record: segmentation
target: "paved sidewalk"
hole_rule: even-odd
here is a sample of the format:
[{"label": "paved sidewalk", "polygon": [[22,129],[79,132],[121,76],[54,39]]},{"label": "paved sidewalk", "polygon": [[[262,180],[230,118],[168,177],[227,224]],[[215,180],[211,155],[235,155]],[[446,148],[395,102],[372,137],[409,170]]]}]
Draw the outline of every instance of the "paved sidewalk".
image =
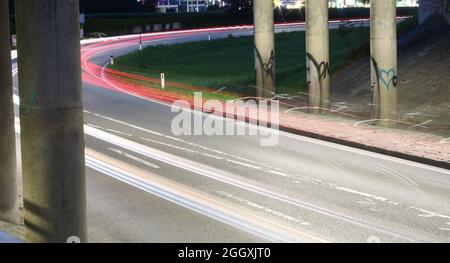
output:
[{"label": "paved sidewalk", "polygon": [[[399,120],[416,124],[426,123],[427,128],[420,131],[431,130],[450,137],[450,55],[449,51],[450,43],[450,27],[446,30],[442,29],[434,33],[429,33],[425,39],[408,48],[399,48],[398,61],[398,106]],[[334,102],[349,102],[353,108],[357,108],[361,112],[371,112],[371,97],[370,62],[369,58],[363,58],[333,75],[331,91]]]},{"label": "paved sidewalk", "polygon": [[363,149],[397,157],[450,169],[450,138],[446,138],[430,134],[420,132],[397,129],[392,129],[375,126],[348,119],[313,115],[309,114],[299,113],[297,114],[282,114],[280,117],[280,123],[281,129],[295,133]]}]

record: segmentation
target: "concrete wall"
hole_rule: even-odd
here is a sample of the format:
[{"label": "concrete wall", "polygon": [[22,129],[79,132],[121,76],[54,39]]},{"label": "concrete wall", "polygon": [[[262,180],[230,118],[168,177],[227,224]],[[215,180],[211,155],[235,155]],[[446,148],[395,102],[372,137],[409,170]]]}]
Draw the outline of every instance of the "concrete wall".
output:
[{"label": "concrete wall", "polygon": [[444,17],[450,25],[450,0],[420,0],[419,13],[419,20],[420,24],[421,24],[426,21],[426,19],[430,17],[430,16],[437,15]]}]

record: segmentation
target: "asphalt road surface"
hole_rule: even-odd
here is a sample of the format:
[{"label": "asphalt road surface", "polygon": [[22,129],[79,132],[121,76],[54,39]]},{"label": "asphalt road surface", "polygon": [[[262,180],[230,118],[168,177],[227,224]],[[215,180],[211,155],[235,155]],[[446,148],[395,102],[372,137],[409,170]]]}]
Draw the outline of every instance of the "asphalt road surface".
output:
[{"label": "asphalt road surface", "polygon": [[[261,129],[266,134],[238,136],[175,136],[171,129],[172,120],[178,113],[172,112],[169,105],[126,93],[105,78],[101,71],[92,71],[85,63],[83,67],[85,118],[89,241],[94,242],[450,242],[450,171],[335,144],[281,132],[278,145],[271,147],[260,147],[260,141],[277,131]],[[137,49],[138,36],[130,36],[82,45],[83,61],[103,67],[108,64],[111,55],[118,56]],[[204,30],[155,35],[144,35],[144,45],[169,44],[192,41],[226,37],[230,34],[251,35],[252,29],[244,27],[208,31]],[[303,24],[278,26],[277,31],[304,30]],[[245,127],[249,131],[259,130],[256,126],[234,121],[233,126]],[[207,116],[199,112],[186,111],[203,119]],[[16,106],[20,102],[15,95]],[[17,75],[13,72],[17,86]]]}]

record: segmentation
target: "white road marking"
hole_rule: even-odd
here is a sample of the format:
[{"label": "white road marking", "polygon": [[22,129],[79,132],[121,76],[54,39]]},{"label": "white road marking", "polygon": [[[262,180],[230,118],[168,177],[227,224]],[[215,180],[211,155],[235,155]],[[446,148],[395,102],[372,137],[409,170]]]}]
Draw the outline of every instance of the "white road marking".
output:
[{"label": "white road marking", "polygon": [[141,138],[142,140],[156,144],[157,144],[169,147],[175,149],[183,151],[190,153],[197,153],[201,154],[200,152],[190,149],[178,146],[171,144],[158,141],[142,137]]},{"label": "white road marking", "polygon": [[450,219],[450,216],[445,215],[441,214],[440,214],[436,212],[429,211],[415,207],[410,207],[410,209],[416,210],[422,213],[417,215],[420,217],[428,218],[432,218],[436,217],[439,218]]},{"label": "white road marking", "polygon": [[230,199],[246,205],[250,207],[255,208],[259,210],[261,210],[270,214],[281,218],[290,221],[306,226],[310,225],[310,223],[304,221],[294,217],[287,215],[283,213],[264,206],[256,203],[247,199],[242,198],[238,196],[228,193],[224,191],[217,191],[217,193]]},{"label": "white road marking", "polygon": [[388,204],[397,206],[401,203],[394,201],[391,200],[387,202]]},{"label": "white road marking", "polygon": [[161,167],[159,166],[144,160],[140,158],[133,155],[127,153],[118,149],[113,148],[109,148],[107,149],[113,152],[117,153],[125,157],[138,162],[145,165],[155,169],[159,169]]},{"label": "white road marking", "polygon": [[271,170],[267,172],[269,172],[269,173],[285,177],[290,177],[290,175],[282,172]]},{"label": "white road marking", "polygon": [[257,170],[261,170],[262,168],[263,167],[253,165],[246,163],[233,160],[227,159],[228,162],[242,166],[249,168],[255,169]]},{"label": "white road marking", "polygon": [[89,123],[85,124],[91,127],[93,127],[99,129],[103,129],[104,131],[104,128],[98,125],[93,124]]},{"label": "white road marking", "polygon": [[112,129],[108,129],[110,128],[106,129],[104,129],[110,132],[116,133],[117,134],[124,135],[130,137],[134,136],[133,135],[129,133],[126,133]]},{"label": "white road marking", "polygon": [[384,202],[388,201],[388,199],[370,194],[358,191],[353,189],[342,187],[336,187],[335,189],[358,195],[365,197],[371,198],[376,200]]},{"label": "white road marking", "polygon": [[357,202],[358,204],[367,205],[376,205],[376,204],[373,200],[369,198],[365,198],[363,201],[359,201]]},{"label": "white road marking", "polygon": [[191,153],[203,155],[207,157],[211,157],[218,160],[224,160],[230,163],[231,163],[253,169],[260,170],[262,169],[262,167],[234,160],[225,158],[218,156],[210,154],[206,154],[202,152],[193,150],[191,149],[185,148],[170,144],[146,138],[141,137],[141,139],[146,141],[176,149]]},{"label": "white road marking", "polygon": [[112,129],[106,128],[96,125],[89,123],[88,123],[85,125],[99,129],[121,135],[124,135],[128,137],[133,137],[133,135],[129,133],[126,133]]},{"label": "white road marking", "polygon": [[[446,231],[450,231],[450,227],[444,227],[440,228],[440,230]],[[445,224],[450,226],[450,222],[448,222]]]}]

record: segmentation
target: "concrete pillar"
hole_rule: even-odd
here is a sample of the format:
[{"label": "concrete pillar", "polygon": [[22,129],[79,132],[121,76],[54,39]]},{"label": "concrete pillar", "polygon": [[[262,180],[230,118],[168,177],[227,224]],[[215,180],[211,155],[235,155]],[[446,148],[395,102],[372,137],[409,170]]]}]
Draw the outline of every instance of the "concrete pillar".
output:
[{"label": "concrete pillar", "polygon": [[25,216],[25,238],[27,242],[47,242],[86,241],[86,204],[83,115],[81,71],[80,66],[79,4],[79,0],[16,0],[16,11],[19,64],[19,77],[22,155]]},{"label": "concrete pillar", "polygon": [[274,23],[274,2],[266,0],[253,0],[254,22],[255,26],[254,30],[255,58],[257,96],[265,98],[270,98],[274,96],[276,91],[275,57],[275,46]]},{"label": "concrete pillar", "polygon": [[371,3],[371,68],[372,90],[372,119],[381,119],[380,124],[385,125],[391,125],[395,123],[391,121],[386,121],[386,119],[393,120],[397,119],[397,37],[396,8],[396,0],[373,0]]},{"label": "concrete pillar", "polygon": [[11,55],[9,15],[8,0],[1,0],[0,3],[0,90],[0,178],[0,220],[9,222],[15,224],[19,223],[18,199],[16,169],[16,155],[14,117],[13,92],[12,84],[11,61]]},{"label": "concrete pillar", "polygon": [[307,77],[309,92],[309,106],[314,107],[310,112],[320,112],[320,108],[329,108],[330,90],[329,50],[329,37],[328,14],[328,0],[306,0],[306,57]]}]

